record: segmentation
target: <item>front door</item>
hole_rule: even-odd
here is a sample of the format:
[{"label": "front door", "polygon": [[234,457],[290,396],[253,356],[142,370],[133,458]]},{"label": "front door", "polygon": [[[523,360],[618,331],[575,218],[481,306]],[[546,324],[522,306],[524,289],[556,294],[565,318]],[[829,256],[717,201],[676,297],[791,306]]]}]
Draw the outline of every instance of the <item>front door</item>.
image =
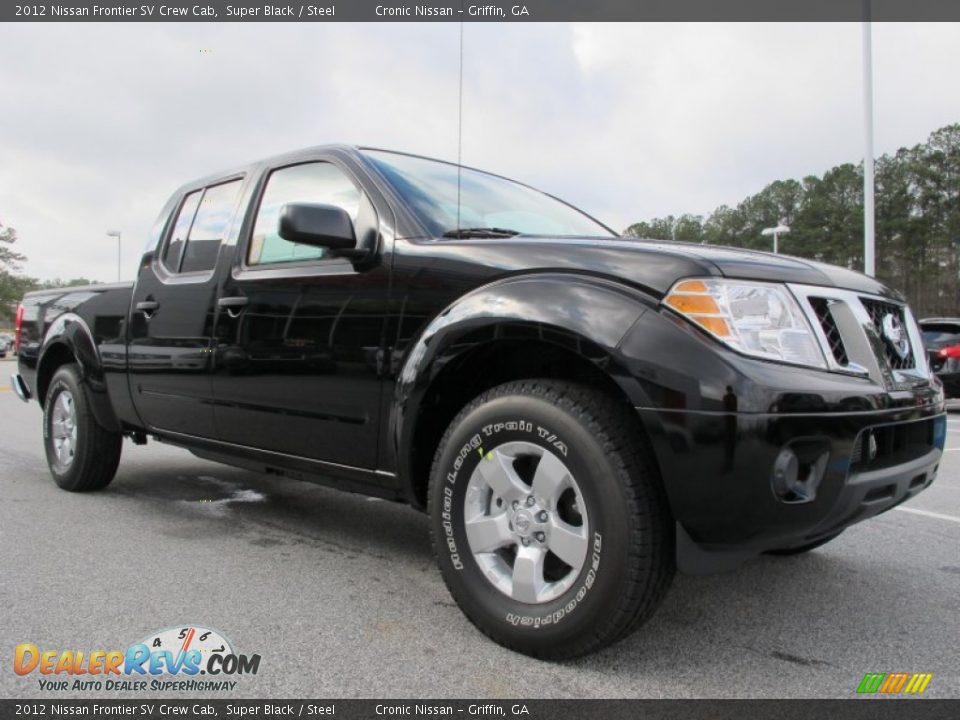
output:
[{"label": "front door", "polygon": [[[380,376],[381,347],[389,296],[389,272],[380,255],[377,211],[348,169],[328,161],[312,161],[273,169],[262,182],[254,216],[248,220],[247,236],[240,238],[233,271],[223,279],[217,318],[214,387],[216,420],[221,440],[299,457],[367,469],[376,468],[381,383]],[[371,256],[362,261],[282,239],[277,232],[280,207],[296,201],[337,205],[347,211],[353,220],[359,245],[373,248]]]},{"label": "front door", "polygon": [[151,429],[211,438],[216,436],[213,422],[211,368],[214,311],[219,278],[218,266],[219,252],[237,209],[243,180],[238,178],[187,192],[181,200],[174,221],[148,264],[141,267],[132,302],[128,354],[131,395],[141,420]]}]

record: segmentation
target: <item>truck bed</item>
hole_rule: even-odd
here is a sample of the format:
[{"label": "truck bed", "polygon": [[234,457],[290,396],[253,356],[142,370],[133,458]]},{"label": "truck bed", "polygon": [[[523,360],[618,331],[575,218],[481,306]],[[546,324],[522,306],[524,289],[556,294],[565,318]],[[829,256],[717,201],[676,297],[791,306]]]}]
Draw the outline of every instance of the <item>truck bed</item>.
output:
[{"label": "truck bed", "polygon": [[133,287],[133,282],[123,282],[37,290],[26,294],[22,299],[23,313],[19,360],[20,372],[30,388],[32,393],[36,394],[35,380],[37,359],[47,333],[53,324],[68,315],[75,321],[78,317],[94,341],[94,347],[100,347],[104,342],[122,347],[125,343],[124,335]]}]

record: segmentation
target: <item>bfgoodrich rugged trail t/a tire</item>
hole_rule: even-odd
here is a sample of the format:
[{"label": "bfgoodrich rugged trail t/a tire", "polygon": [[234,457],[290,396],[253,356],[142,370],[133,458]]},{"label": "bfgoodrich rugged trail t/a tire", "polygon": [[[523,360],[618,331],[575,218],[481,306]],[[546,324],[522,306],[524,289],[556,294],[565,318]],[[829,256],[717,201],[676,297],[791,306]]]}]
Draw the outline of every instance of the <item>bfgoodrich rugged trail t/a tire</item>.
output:
[{"label": "bfgoodrich rugged trail t/a tire", "polygon": [[117,470],[122,446],[122,434],[108,430],[99,425],[92,413],[86,385],[81,382],[77,365],[67,364],[58,369],[51,380],[44,405],[44,444],[49,469],[57,485],[63,489],[78,492],[101,489],[111,482]]},{"label": "bfgoodrich rugged trail t/a tire", "polygon": [[587,654],[622,638],[651,617],[666,594],[675,570],[673,528],[659,476],[637,419],[630,408],[589,387],[553,380],[526,380],[497,386],[474,400],[454,419],[438,447],[432,468],[429,500],[434,547],[441,573],[456,603],[480,630],[505,647],[543,659],[561,660]]}]

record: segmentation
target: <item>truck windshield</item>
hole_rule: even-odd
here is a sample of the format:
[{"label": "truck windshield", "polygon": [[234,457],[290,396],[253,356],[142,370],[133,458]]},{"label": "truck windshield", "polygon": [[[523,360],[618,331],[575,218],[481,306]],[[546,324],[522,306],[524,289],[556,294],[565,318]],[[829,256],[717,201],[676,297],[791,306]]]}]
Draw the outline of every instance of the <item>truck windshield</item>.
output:
[{"label": "truck windshield", "polygon": [[438,237],[508,237],[513,235],[610,237],[614,235],[610,230],[578,210],[550,196],[518,183],[479,171],[463,168],[458,181],[457,166],[449,163],[380,150],[364,150],[365,154],[380,171],[432,235]]}]

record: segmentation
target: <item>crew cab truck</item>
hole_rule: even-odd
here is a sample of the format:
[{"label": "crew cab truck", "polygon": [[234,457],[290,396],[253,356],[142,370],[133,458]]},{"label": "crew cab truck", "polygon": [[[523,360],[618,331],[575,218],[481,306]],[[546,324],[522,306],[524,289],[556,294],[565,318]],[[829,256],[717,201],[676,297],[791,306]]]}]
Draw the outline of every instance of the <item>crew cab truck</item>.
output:
[{"label": "crew cab truck", "polygon": [[706,572],[729,568],[759,553],[795,554],[816,548],[855,523],[894,507],[930,485],[939,467],[946,429],[942,387],[930,371],[916,323],[902,296],[868,276],[815,262],[737,249],[623,238],[579,210],[527,186],[470,168],[384,150],[329,146],[287,154],[188,183],[162,209],[133,283],[42,291],[24,297],[18,327],[19,369],[12,382],[19,396],[40,403],[47,460],[54,480],[67,491],[97,490],[111,483],[125,437],[142,444],[149,436],[216,461],[408,503],[429,513],[437,561],[450,593],[471,621],[494,640],[523,653],[554,660],[585,654],[622,638],[647,620],[665,597],[675,571]]}]

